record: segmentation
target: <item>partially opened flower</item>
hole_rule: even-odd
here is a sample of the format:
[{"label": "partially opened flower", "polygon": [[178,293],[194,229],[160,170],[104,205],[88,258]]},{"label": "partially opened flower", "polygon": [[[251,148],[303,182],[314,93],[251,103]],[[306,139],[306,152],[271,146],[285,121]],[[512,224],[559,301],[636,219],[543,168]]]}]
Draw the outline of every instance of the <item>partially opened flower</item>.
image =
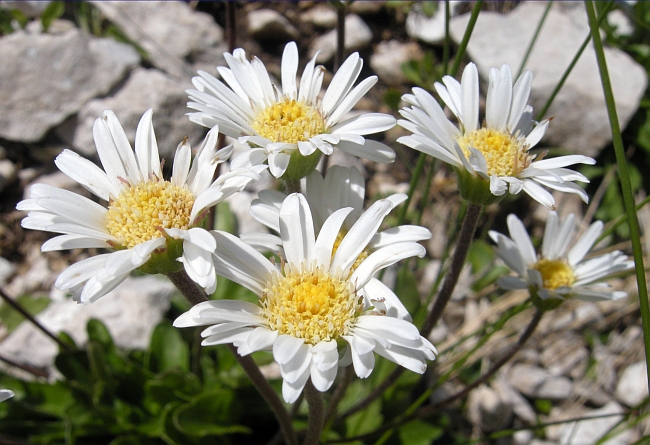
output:
[{"label": "partially opened flower", "polygon": [[546,131],[549,119],[536,124],[532,119],[532,108],[527,103],[532,84],[532,72],[525,70],[514,85],[510,68],[505,64],[500,69],[490,68],[485,121],[481,126],[479,119],[479,80],[476,66],[471,62],[465,69],[460,83],[450,76],[444,76],[442,84],[436,82],[435,87],[441,98],[459,121],[458,127],[451,123],[436,100],[425,90],[417,88],[402,98],[412,107],[400,109],[400,113],[405,119],[398,120],[398,124],[414,134],[399,138],[398,142],[450,164],[457,170],[460,193],[465,199],[478,204],[488,204],[497,201],[507,193],[517,194],[522,190],[549,209],[555,209],[554,197],[541,186],[565,192],[578,194],[584,201],[588,201],[587,193],[573,181],[589,182],[585,176],[565,167],[575,164],[594,164],[595,160],[586,156],[576,155],[563,156],[549,159],[537,159],[529,150],[538,143]]},{"label": "partially opened flower", "polygon": [[13,391],[4,389],[0,389],[0,402],[4,401],[14,396],[15,395]]},{"label": "partially opened flower", "polygon": [[[361,215],[342,240],[333,256],[335,243],[344,220],[353,209],[345,208],[335,212],[326,220],[316,238],[310,207],[302,194],[292,194],[285,199],[280,210],[280,231],[286,260],[276,265],[238,237],[222,232],[213,232],[218,245],[214,263],[218,273],[250,289],[260,297],[258,304],[228,300],[214,300],[196,305],[173,322],[178,327],[213,325],[203,331],[203,345],[234,344],[242,356],[260,350],[271,350],[283,376],[283,397],[289,403],[295,402],[309,378],[319,391],[325,391],[332,385],[337,373],[337,367],[352,363],[358,377],[365,378],[373,371],[376,353],[415,372],[423,373],[426,368],[426,360],[434,360],[436,351],[428,340],[420,336],[417,328],[410,322],[386,315],[377,298],[378,306],[368,308],[358,293],[377,271],[405,258],[424,254],[424,248],[415,242],[396,243],[379,249],[362,260],[351,273],[352,268],[392,206],[390,201],[384,200],[378,207]],[[343,356],[340,362],[339,347]]]},{"label": "partially opened flower", "polygon": [[[325,222],[334,212],[347,207],[353,208],[342,224],[334,246],[334,254],[341,241],[364,212],[365,183],[362,174],[354,167],[331,166],[324,177],[317,171],[311,172],[306,179],[305,197],[310,206],[313,217],[315,233],[319,234]],[[431,237],[431,232],[424,227],[408,225],[404,225],[375,233],[359,257],[357,263],[380,248],[397,243],[422,241]],[[259,191],[259,198],[252,202],[250,212],[253,218],[280,234],[280,208],[286,197],[284,193],[271,190]],[[411,321],[407,310],[392,290],[374,277],[360,292],[365,297],[381,298],[389,315]],[[372,212],[376,206],[384,206],[387,201],[392,204],[391,210],[406,199],[405,194],[396,194],[374,204],[367,211]],[[243,239],[248,239],[248,235],[242,235]],[[367,305],[373,304],[370,300]]]},{"label": "partially opened flower", "polygon": [[488,235],[497,243],[497,254],[518,276],[501,277],[498,281],[499,286],[505,289],[529,289],[534,302],[543,308],[552,308],[566,299],[574,298],[587,301],[594,301],[624,298],[627,294],[622,291],[612,291],[606,283],[595,283],[612,274],[630,269],[633,265],[633,261],[629,261],[624,253],[615,251],[591,258],[584,259],[602,232],[603,226],[601,221],[594,222],[569,250],[575,227],[575,217],[572,213],[563,221],[559,221],[556,212],[549,212],[540,255],[536,254],[533,244],[522,223],[515,215],[509,215],[507,221],[511,238],[491,230]]},{"label": "partially opened flower", "polygon": [[93,302],[115,288],[136,268],[148,273],[172,273],[185,269],[188,275],[209,293],[215,290],[216,276],[211,256],[216,247],[214,238],[199,226],[209,207],[240,190],[251,180],[259,177],[258,173],[249,169],[230,172],[212,181],[216,167],[230,156],[232,147],[216,151],[218,128],[210,131],[192,163],[190,144],[185,140],[177,148],[170,180],[164,180],[152,123],[152,111],[148,110],[143,116],[137,128],[134,152],[114,113],[106,111],[95,121],[93,132],[98,154],[104,169],[66,149],[54,160],[59,169],[101,199],[108,201],[108,208],[76,193],[44,184],[32,185],[29,199],[19,202],[17,209],[30,212],[21,224],[25,228],[63,234],[44,242],[42,251],[82,248],[112,248],[114,252],[90,257],[68,267],[55,282],[60,290],[71,290],[76,300],[85,303]]},{"label": "partially opened flower", "polygon": [[315,56],[306,66],[298,84],[296,78],[299,61],[296,43],[291,41],[284,49],[281,66],[281,89],[272,82],[264,65],[256,56],[249,62],[242,48],[223,55],[229,67],[217,67],[218,72],[225,83],[202,71],[192,80],[196,90],[187,90],[190,100],[187,106],[198,111],[190,114],[191,121],[210,128],[218,125],[222,133],[254,146],[233,159],[233,165],[255,164],[267,161],[273,176],[294,180],[302,178],[313,169],[322,154],[331,155],[334,146],[353,155],[382,163],[393,162],[395,155],[393,150],[381,143],[367,139],[362,136],[387,130],[395,126],[395,119],[390,115],[378,113],[365,113],[345,120],[346,115],[377,81],[377,76],[368,77],[352,89],[364,63],[357,53],[350,55],[334,76],[322,99],[319,96],[325,68],[315,65]]}]

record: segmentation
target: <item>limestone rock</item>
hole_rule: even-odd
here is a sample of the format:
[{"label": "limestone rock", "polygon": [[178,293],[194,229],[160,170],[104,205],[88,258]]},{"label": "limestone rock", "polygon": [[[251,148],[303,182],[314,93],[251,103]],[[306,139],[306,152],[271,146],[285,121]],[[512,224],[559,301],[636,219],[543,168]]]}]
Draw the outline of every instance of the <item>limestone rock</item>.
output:
[{"label": "limestone rock", "polygon": [[[581,413],[581,417],[610,416],[593,419],[584,420],[577,422],[566,423],[561,426],[559,442],[564,445],[589,445],[597,443],[612,428],[623,419],[623,410],[620,405],[613,401],[600,408],[595,410],[591,410]],[[602,443],[605,445],[626,445],[630,443],[631,435],[631,430],[626,430],[619,434]],[[620,414],[620,416],[613,415],[611,414]]]},{"label": "limestone rock", "polygon": [[[350,14],[346,16],[345,27],[345,49],[349,52],[358,50],[367,47],[370,43],[372,39],[372,32],[366,23],[356,14]],[[336,52],[336,30],[332,30],[315,40],[311,49],[309,57],[313,57],[319,51],[317,62],[322,63],[327,62],[333,58]]]},{"label": "limestone rock", "polygon": [[96,1],[92,3],[131,39],[139,44],[147,53],[152,64],[156,67],[174,76],[181,78],[191,77],[195,71],[186,60],[223,43],[223,31],[210,15],[195,11],[185,2],[180,1],[134,2],[110,2]]},{"label": "limestone rock", "polygon": [[393,86],[398,86],[408,81],[402,70],[402,65],[411,60],[420,60],[423,56],[422,51],[417,43],[413,42],[403,44],[395,40],[390,40],[379,43],[370,59],[370,65],[375,73],[386,85]]},{"label": "limestone rock", "polygon": [[[543,139],[549,144],[559,146],[575,153],[596,156],[612,139],[594,50],[591,43],[585,50],[546,115],[555,117]],[[487,79],[489,67],[498,67],[505,63],[515,72],[520,64],[546,5],[540,2],[523,3],[506,15],[494,12],[484,12],[480,14],[467,49],[469,57],[476,63],[483,79]],[[525,67],[533,72],[534,78],[531,102],[537,111],[543,106],[589,32],[584,11],[571,12],[554,3],[547,17]],[[647,86],[647,73],[629,56],[616,48],[604,48],[620,123],[623,129],[636,110]],[[451,35],[457,43],[461,40],[469,19],[469,13],[450,20]]]},{"label": "limestone rock", "polygon": [[301,22],[308,23],[321,28],[330,29],[336,27],[337,21],[337,14],[335,9],[326,4],[319,4],[301,14]]},{"label": "limestone rock", "polygon": [[[420,5],[416,3],[407,16],[406,23],[406,31],[409,37],[431,44],[438,44],[443,42],[445,37],[445,7],[444,2],[439,1],[437,9],[431,17],[427,16]],[[452,1],[450,4],[450,13],[453,18],[456,8],[460,2]]]},{"label": "limestone rock", "polygon": [[288,19],[275,10],[267,9],[252,10],[248,14],[248,30],[249,34],[259,41],[271,40],[278,41],[288,41],[298,38],[299,34]]},{"label": "limestone rock", "polygon": [[536,398],[542,398],[554,400],[563,400],[569,397],[572,391],[572,384],[569,378],[558,376],[552,376],[549,372],[544,369],[529,365],[523,364],[515,364],[510,371],[510,382],[512,386],[527,397]]},{"label": "limestone rock", "polygon": [[97,39],[75,29],[65,33],[56,35],[18,32],[0,38],[0,92],[0,104],[12,113],[0,113],[0,137],[21,142],[37,142],[51,129],[79,110],[90,99],[107,93],[125,74],[133,66],[139,63],[139,56],[133,47],[110,39]]},{"label": "limestone rock", "polygon": [[16,269],[16,265],[12,263],[8,260],[3,257],[0,257],[0,286],[3,286],[14,273]]},{"label": "limestone rock", "polygon": [[184,91],[191,84],[179,81],[172,77],[155,69],[138,68],[134,71],[121,89],[112,97],[90,101],[80,111],[76,120],[70,120],[56,130],[59,136],[71,144],[75,150],[86,156],[94,156],[96,152],[92,131],[93,124],[103,111],[109,109],[115,113],[133,146],[137,124],[145,111],[150,108],[154,109],[153,122],[160,155],[167,157],[167,161],[171,162],[176,149],[185,136],[188,136],[193,147],[197,148],[205,132],[203,128],[189,121],[185,115],[187,97]]},{"label": "limestone rock", "polygon": [[508,400],[501,397],[499,393],[485,385],[483,385],[472,391],[468,397],[469,415],[473,422],[481,427],[483,431],[490,432],[502,429],[509,425],[512,419],[513,413],[512,407],[508,402]]},{"label": "limestone rock", "polygon": [[17,172],[17,168],[14,163],[7,159],[2,159],[0,162],[0,192],[9,184],[16,178]]},{"label": "limestone rock", "polygon": [[[53,333],[64,331],[71,335],[77,344],[82,345],[87,342],[86,324],[92,317],[101,320],[108,328],[117,346],[124,349],[142,349],[147,347],[154,327],[162,318],[169,306],[171,296],[175,291],[174,286],[168,281],[152,276],[129,278],[115,290],[91,305],[81,305],[69,299],[54,301],[36,318]],[[51,368],[59,347],[50,339],[28,322],[24,322],[0,344],[0,355],[32,366]]]},{"label": "limestone rock", "polygon": [[646,363],[642,361],[628,366],[622,373],[619,379],[614,395],[618,401],[630,407],[638,406],[644,399],[648,397],[647,384],[647,374]]}]

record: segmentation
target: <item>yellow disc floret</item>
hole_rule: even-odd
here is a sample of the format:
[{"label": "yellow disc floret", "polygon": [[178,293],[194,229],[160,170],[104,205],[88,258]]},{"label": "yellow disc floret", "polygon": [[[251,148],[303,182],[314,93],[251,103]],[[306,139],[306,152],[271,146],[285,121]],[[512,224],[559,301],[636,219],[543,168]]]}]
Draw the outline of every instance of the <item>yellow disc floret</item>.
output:
[{"label": "yellow disc floret", "polygon": [[571,287],[576,280],[572,267],[564,261],[558,260],[540,259],[532,268],[539,271],[542,276],[543,282],[544,289],[554,290],[562,286]]},{"label": "yellow disc floret", "polygon": [[125,187],[118,197],[111,201],[106,216],[107,229],[119,242],[122,247],[131,248],[143,242],[162,236],[159,228],[175,228],[185,230],[189,228],[191,211],[194,203],[194,196],[187,188],[174,185],[168,181],[155,179],[135,185],[129,185]]},{"label": "yellow disc floret", "polygon": [[362,309],[360,300],[350,282],[336,278],[318,270],[312,271],[296,271],[286,266],[283,274],[278,273],[268,282],[259,301],[271,329],[302,339],[309,344],[316,344],[322,341],[335,340],[347,334],[353,322]]},{"label": "yellow disc floret", "polygon": [[529,166],[532,160],[532,156],[528,154],[524,137],[517,138],[509,133],[489,128],[482,128],[461,136],[457,141],[465,156],[469,158],[470,154],[470,147],[475,148],[483,154],[487,164],[487,175],[506,176],[516,177],[523,170]]},{"label": "yellow disc floret", "polygon": [[325,122],[319,111],[311,106],[304,103],[291,99],[285,99],[284,101],[276,103],[266,108],[260,112],[252,123],[252,128],[260,135],[274,142],[284,142],[294,144],[298,142],[305,141],[314,136],[323,133],[325,126]]}]

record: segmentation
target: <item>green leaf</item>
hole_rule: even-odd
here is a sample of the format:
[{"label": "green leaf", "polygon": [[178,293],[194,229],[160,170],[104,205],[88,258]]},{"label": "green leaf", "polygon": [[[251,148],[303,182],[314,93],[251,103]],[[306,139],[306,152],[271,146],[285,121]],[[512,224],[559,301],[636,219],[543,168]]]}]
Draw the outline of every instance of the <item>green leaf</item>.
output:
[{"label": "green leaf", "polygon": [[411,270],[407,267],[399,267],[394,292],[402,302],[410,314],[414,314],[421,305],[421,300],[419,292],[417,288],[418,280],[416,280]]},{"label": "green leaf", "polygon": [[68,380],[76,383],[89,392],[93,382],[92,374],[90,370],[90,363],[87,355],[85,351],[62,351],[55,359],[55,365],[64,377]]},{"label": "green leaf", "polygon": [[94,341],[102,346],[106,352],[114,347],[114,343],[110,333],[107,328],[100,320],[96,319],[92,319],[88,321],[87,326],[88,337],[90,341]]},{"label": "green leaf", "polygon": [[444,429],[426,422],[419,420],[415,420],[403,426],[399,430],[399,437],[403,445],[429,445],[444,434]]},{"label": "green leaf", "polygon": [[467,257],[468,261],[471,265],[473,274],[477,274],[492,263],[494,259],[494,247],[483,240],[476,240],[471,244]]},{"label": "green leaf", "polygon": [[249,428],[239,425],[234,425],[233,421],[236,417],[237,408],[235,405],[235,397],[232,391],[225,389],[219,389],[219,390],[207,392],[200,395],[187,404],[179,408],[175,411],[173,416],[174,424],[179,431],[192,436],[201,437],[212,435],[221,435],[235,433],[251,433]]},{"label": "green leaf", "polygon": [[143,404],[151,413],[156,414],[163,410],[164,407],[170,403],[190,401],[193,397],[201,392],[201,383],[194,374],[188,373],[176,369],[157,376],[155,379],[147,381],[144,386],[145,395]]},{"label": "green leaf", "polygon": [[381,413],[381,400],[378,399],[373,402],[365,409],[350,416],[345,420],[347,436],[354,436],[372,432],[383,424],[383,417]]},{"label": "green leaf", "polygon": [[[39,313],[49,305],[51,300],[45,296],[36,296],[24,295],[16,299],[16,302],[22,307],[31,315],[35,315]],[[4,303],[0,308],[0,322],[7,330],[9,334],[25,320],[25,319],[22,315],[6,303]]]},{"label": "green leaf", "polygon": [[157,325],[152,334],[152,338],[150,348],[148,352],[147,368],[154,372],[161,372],[176,368],[185,371],[189,371],[189,360],[190,356],[189,347],[182,338],[181,333],[166,321]]},{"label": "green leaf", "polygon": [[43,29],[47,32],[52,22],[63,15],[65,11],[65,7],[63,1],[53,1],[48,5],[42,13],[40,18],[42,23]]},{"label": "green leaf", "polygon": [[383,101],[393,110],[398,112],[400,104],[402,93],[398,90],[394,88],[390,88],[385,91]]}]

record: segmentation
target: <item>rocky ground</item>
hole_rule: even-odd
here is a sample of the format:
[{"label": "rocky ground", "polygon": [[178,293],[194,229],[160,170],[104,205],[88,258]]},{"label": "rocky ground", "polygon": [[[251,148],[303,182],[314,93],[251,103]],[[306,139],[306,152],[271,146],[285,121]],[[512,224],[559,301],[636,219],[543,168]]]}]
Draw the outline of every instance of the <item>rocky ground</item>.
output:
[{"label": "rocky ground", "polygon": [[[22,213],[13,210],[33,182],[44,182],[81,193],[86,192],[54,168],[53,158],[65,147],[89,157],[96,156],[91,130],[94,119],[105,109],[113,109],[131,139],[142,112],[154,107],[154,122],[161,154],[170,156],[185,135],[196,145],[206,131],[186,119],[186,93],[192,75],[200,69],[216,75],[215,65],[225,65],[222,53],[227,50],[223,3],[94,2],[85,17],[73,5],[45,31],[38,17],[49,2],[2,2],[0,8],[20,7],[31,19],[25,28],[0,37],[0,224],[0,284],[8,295],[51,299],[39,314],[40,321],[53,331],[66,331],[83,344],[87,319],[102,318],[122,348],[144,348],[156,323],[166,314],[174,288],[156,277],[133,277],[110,296],[90,306],[78,306],[52,287],[55,278],[67,265],[93,252],[40,253],[46,234],[21,230]],[[622,301],[597,304],[570,302],[545,317],[527,346],[491,382],[472,391],[465,403],[449,408],[461,427],[477,438],[501,429],[522,428],[511,437],[495,440],[498,444],[592,444],[647,397],[642,335],[635,284],[630,278],[614,283],[631,294]],[[401,69],[403,62],[441,59],[445,20],[440,10],[430,16],[422,5],[390,2],[355,2],[350,5],[346,21],[346,51],[359,51],[365,61],[363,77],[375,73],[381,81],[359,105],[361,109],[397,113],[387,98],[407,92],[415,80]],[[270,3],[251,2],[237,6],[237,45],[262,58],[270,72],[279,77],[281,51],[287,41],[297,40],[303,62],[315,55],[331,72],[336,44],[336,10],[326,2]],[[610,144],[610,132],[593,51],[589,47],[546,115],[555,117],[543,142],[546,146],[597,157]],[[545,7],[543,2],[490,4],[480,16],[465,58],[476,63],[484,80],[490,67],[507,63],[517,70]],[[582,3],[558,3],[552,7],[526,65],[534,74],[532,105],[541,108],[589,31]],[[468,270],[441,325],[433,332],[432,341],[443,352],[528,296],[512,292],[497,300],[487,298],[494,288],[472,291],[473,274]],[[434,176],[431,204],[422,220],[435,234],[427,247],[432,260],[419,285],[425,295],[439,266],[447,229],[458,207],[453,178],[444,168]],[[647,86],[647,73],[628,54],[614,47],[606,50],[622,128],[636,113]],[[51,370],[56,346],[26,322],[16,328],[0,327],[0,357]],[[369,194],[408,190],[409,173],[405,165],[414,161],[414,153],[394,143],[400,161],[391,166],[378,166],[339,156],[330,163],[354,163],[367,172]],[[531,311],[518,314],[474,355],[487,370],[531,319]],[[450,35],[457,45],[467,25],[470,4],[453,1]],[[630,444],[650,433],[650,424],[646,419],[607,440],[605,444]],[[231,203],[243,231],[260,229],[243,211],[256,192],[252,189]],[[468,341],[441,357],[434,372],[445,373],[474,343]],[[557,196],[562,213],[593,214],[594,209],[569,196]],[[544,214],[521,201],[518,212],[540,233]],[[633,32],[633,23],[618,9],[608,17],[619,33]],[[503,225],[504,210],[488,209],[489,219]],[[456,378],[432,396],[441,397],[461,384]],[[391,145],[404,131],[397,127],[383,135]],[[598,419],[567,423],[562,420],[604,415]],[[650,225],[649,212],[639,212],[643,226]],[[543,429],[523,429],[529,425],[556,423]],[[417,73],[422,82],[428,81],[426,68]]]}]

